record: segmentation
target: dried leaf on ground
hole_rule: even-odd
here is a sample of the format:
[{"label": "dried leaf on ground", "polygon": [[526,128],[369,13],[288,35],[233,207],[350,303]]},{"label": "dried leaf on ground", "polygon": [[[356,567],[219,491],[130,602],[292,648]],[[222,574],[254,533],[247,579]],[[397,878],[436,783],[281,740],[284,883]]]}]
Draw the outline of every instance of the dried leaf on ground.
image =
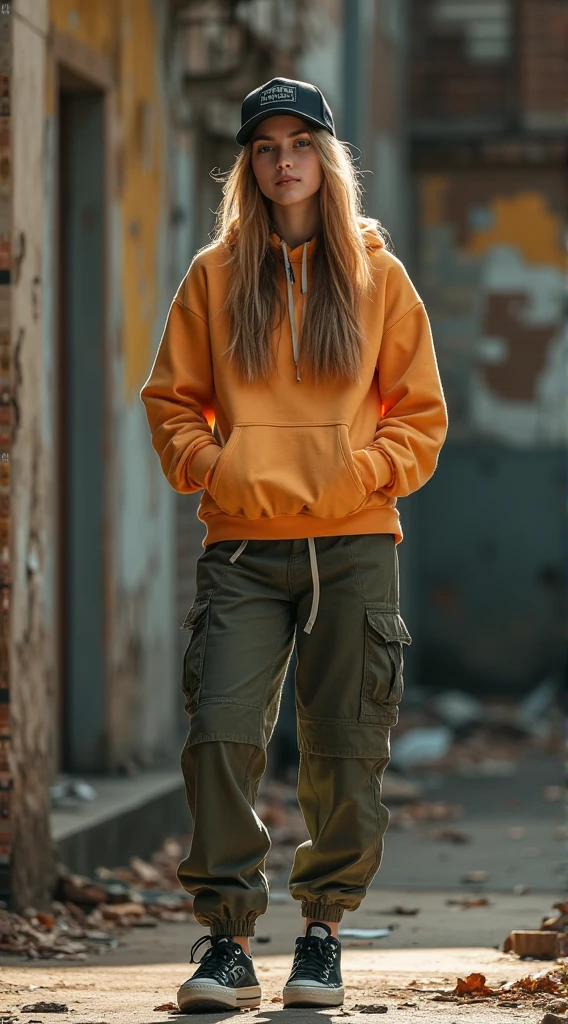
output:
[{"label": "dried leaf on ground", "polygon": [[542,971],[534,975],[530,975],[520,979],[512,983],[508,983],[504,987],[508,995],[525,993],[530,994],[540,993],[561,994],[561,985],[559,980],[550,972]]},{"label": "dried leaf on ground", "polygon": [[272,996],[271,1002],[275,1003],[279,1003],[283,1002],[283,998],[280,996],[274,996],[273,998]]},{"label": "dried leaf on ground", "polygon": [[396,905],[390,909],[379,912],[386,915],[415,916],[420,912],[420,908],[414,908],[406,907],[402,905]]},{"label": "dried leaf on ground", "polygon": [[496,991],[485,985],[486,978],[483,974],[477,973],[471,973],[466,979],[458,978],[457,983],[453,991],[454,995],[495,995]]},{"label": "dried leaf on ground", "polygon": [[168,1002],[154,1007],[154,1011],[177,1011],[179,1008],[177,1003]]}]

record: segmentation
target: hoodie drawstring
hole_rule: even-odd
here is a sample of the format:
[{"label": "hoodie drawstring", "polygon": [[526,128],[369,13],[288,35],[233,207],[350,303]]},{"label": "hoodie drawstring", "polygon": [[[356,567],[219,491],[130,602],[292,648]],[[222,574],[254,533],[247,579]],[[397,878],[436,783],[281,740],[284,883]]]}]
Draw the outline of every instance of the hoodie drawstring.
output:
[{"label": "hoodie drawstring", "polygon": [[[292,339],[293,353],[296,370],[296,380],[301,381],[299,369],[299,344],[294,304],[293,290],[292,286],[295,281],[294,272],[289,258],[286,244],[283,238],[281,240],[281,246],[284,258],[288,305],[288,310]],[[308,241],[303,246],[301,281],[301,292],[302,296],[306,295],[308,290],[307,279],[307,257]],[[302,322],[304,314],[306,300],[304,298],[302,308]]]}]

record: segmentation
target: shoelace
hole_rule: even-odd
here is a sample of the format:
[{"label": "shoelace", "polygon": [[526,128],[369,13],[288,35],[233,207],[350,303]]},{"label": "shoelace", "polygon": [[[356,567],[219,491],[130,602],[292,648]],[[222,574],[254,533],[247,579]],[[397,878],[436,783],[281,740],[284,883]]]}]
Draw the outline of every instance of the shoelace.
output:
[{"label": "shoelace", "polygon": [[334,965],[336,949],[328,940],[325,944],[322,940],[314,935],[301,940],[297,948],[294,963],[291,974],[291,978],[300,973],[302,977],[311,980],[327,980],[328,976]]},{"label": "shoelace", "polygon": [[[205,935],[194,943],[190,955],[190,963],[199,963],[202,974],[220,981],[225,981],[228,975],[228,971],[236,961],[236,954],[233,948],[234,943],[216,939],[209,935]],[[194,955],[205,942],[210,942],[210,946],[199,960],[194,960]]]}]

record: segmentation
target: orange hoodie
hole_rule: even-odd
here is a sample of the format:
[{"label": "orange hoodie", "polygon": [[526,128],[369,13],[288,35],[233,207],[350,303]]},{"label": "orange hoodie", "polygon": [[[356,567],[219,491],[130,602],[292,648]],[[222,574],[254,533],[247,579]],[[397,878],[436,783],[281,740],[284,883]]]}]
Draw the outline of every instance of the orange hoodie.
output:
[{"label": "orange hoodie", "polygon": [[[178,492],[191,493],[205,488],[197,515],[208,528],[204,544],[222,540],[287,539],[389,532],[402,539],[396,499],[420,488],[432,476],[447,429],[446,409],[426,311],[401,262],[386,249],[373,224],[361,221],[375,286],[363,302],[361,313],[366,342],[360,383],[330,381],[319,383],[297,374],[298,332],[292,313],[299,324],[302,304],[308,297],[314,239],[290,252],[275,234],[269,241],[282,252],[278,283],[288,315],[272,335],[277,367],[269,381],[251,384],[240,379],[225,354],[229,343],[227,318],[222,312],[228,286],[227,248],[217,242],[196,255],[174,298],[151,373],[141,392],[152,434],[152,441],[169,484]],[[288,261],[297,273],[286,273]],[[207,416],[216,422],[212,431]]]}]

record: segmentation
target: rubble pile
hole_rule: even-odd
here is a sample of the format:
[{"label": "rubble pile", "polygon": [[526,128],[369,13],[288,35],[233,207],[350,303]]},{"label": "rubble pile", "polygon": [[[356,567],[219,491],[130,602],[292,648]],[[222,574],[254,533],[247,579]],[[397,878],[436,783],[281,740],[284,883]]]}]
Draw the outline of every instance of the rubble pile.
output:
[{"label": "rubble pile", "polygon": [[425,767],[438,772],[453,772],[468,777],[506,777],[515,773],[517,763],[526,756],[536,753],[562,756],[562,712],[558,702],[558,688],[554,680],[545,679],[521,700],[481,700],[457,690],[445,690],[430,698],[426,695],[413,694],[408,708],[402,705],[400,722],[393,737],[391,765],[401,772]]},{"label": "rubble pile", "polygon": [[103,953],[116,947],[124,930],[131,927],[155,927],[159,921],[185,922],[192,917],[192,899],[179,884],[176,874],[178,864],[189,843],[168,838],[148,862],[133,856],[128,866],[113,870],[103,867],[98,868],[93,879],[70,873],[64,866],[60,866],[55,896],[49,914],[30,907],[21,915],[0,909],[0,953],[11,953],[29,958],[82,959],[94,952]]}]

